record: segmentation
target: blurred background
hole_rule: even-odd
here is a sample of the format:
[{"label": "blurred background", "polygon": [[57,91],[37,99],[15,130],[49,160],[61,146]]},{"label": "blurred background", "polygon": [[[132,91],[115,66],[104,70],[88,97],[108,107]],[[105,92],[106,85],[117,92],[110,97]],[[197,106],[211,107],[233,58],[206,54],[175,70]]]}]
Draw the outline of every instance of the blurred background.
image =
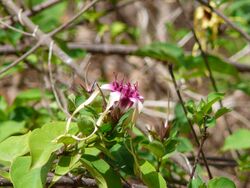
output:
[{"label": "blurred background", "polygon": [[[236,152],[221,152],[225,139],[229,134],[227,124],[233,132],[241,128],[250,129],[250,65],[249,61],[250,53],[249,38],[233,28],[223,19],[206,6],[202,6],[199,1],[191,0],[180,1],[170,0],[102,0],[95,2],[92,6],[76,19],[71,21],[87,4],[94,3],[89,0],[14,0],[15,5],[20,8],[15,16],[12,10],[8,12],[4,6],[0,5],[0,71],[0,121],[4,122],[8,119],[27,122],[29,129],[33,129],[53,119],[65,119],[65,115],[62,109],[67,109],[67,98],[72,93],[78,93],[83,88],[90,88],[96,81],[100,84],[114,80],[116,73],[119,80],[138,82],[140,91],[144,98],[144,108],[136,125],[146,134],[153,132],[161,136],[164,124],[168,126],[170,130],[177,130],[183,145],[181,152],[192,162],[197,149],[192,143],[193,138],[190,132],[166,64],[151,58],[134,55],[135,50],[157,41],[163,42],[173,46],[173,53],[183,53],[183,59],[174,65],[174,71],[177,81],[178,87],[181,91],[184,101],[190,100],[199,101],[215,90],[209,77],[209,72],[204,64],[200,50],[192,30],[196,33],[202,48],[209,56],[209,62],[214,80],[219,91],[225,93],[223,105],[232,109],[226,116],[226,123],[224,118],[217,119],[216,126],[208,130],[209,135],[204,148],[214,176],[224,176],[234,180],[239,187],[249,187],[247,170],[249,170],[250,159],[248,150],[241,153],[243,157],[238,160]],[[229,20],[249,36],[250,32],[250,0],[210,0],[210,6],[226,16]],[[64,23],[69,23],[52,35],[54,43],[72,59],[77,67],[68,66],[60,57],[60,53],[54,52],[51,60],[52,66],[48,65],[49,43],[40,45],[35,50],[12,66],[12,64],[35,46],[41,34],[53,32]],[[34,24],[36,28],[27,26],[26,21],[21,15],[27,16]],[[216,104],[213,108],[218,109],[220,104]]]}]

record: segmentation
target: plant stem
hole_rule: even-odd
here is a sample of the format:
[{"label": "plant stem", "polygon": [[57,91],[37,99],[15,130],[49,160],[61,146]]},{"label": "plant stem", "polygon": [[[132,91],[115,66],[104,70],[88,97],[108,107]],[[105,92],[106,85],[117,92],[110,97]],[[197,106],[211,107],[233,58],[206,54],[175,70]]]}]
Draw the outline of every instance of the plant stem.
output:
[{"label": "plant stem", "polygon": [[[182,107],[185,114],[185,116],[191,129],[193,135],[195,139],[195,141],[198,147],[200,147],[200,143],[196,133],[193,127],[192,123],[188,117],[187,114],[187,110],[184,104],[183,98],[182,97],[178,86],[173,72],[173,66],[172,64],[168,64],[168,69],[172,79],[176,92]],[[204,163],[208,173],[209,179],[212,179],[213,177],[208,165],[205,155],[202,148],[201,147],[201,152]]]},{"label": "plant stem", "polygon": [[202,131],[202,137],[200,145],[198,151],[197,156],[195,158],[194,164],[192,170],[190,178],[190,180],[192,180],[194,176],[195,172],[200,156],[200,154],[202,150],[202,148],[204,144],[207,137],[207,133],[206,130],[207,132],[206,121],[206,116],[204,119],[204,131]]},{"label": "plant stem", "polygon": [[[200,52],[205,64],[207,70],[209,75],[208,76],[211,82],[213,89],[215,92],[219,92],[215,79],[213,75],[213,73],[209,64],[208,57],[206,52],[202,47],[201,43],[197,35],[193,26],[193,25],[188,18],[188,17],[185,12],[185,10],[180,1],[181,0],[177,0],[177,2],[183,11],[184,17],[187,21],[187,23],[191,30],[193,34],[194,38],[198,45]],[[230,135],[233,133],[232,129],[231,129],[228,121],[225,114],[225,116],[223,116],[223,118],[225,122],[226,127]],[[201,0],[196,0],[198,1],[209,8],[213,11],[215,11],[209,4],[209,3],[204,4],[205,2]],[[221,108],[223,108],[223,105],[222,100],[219,100],[220,109]],[[237,157],[238,157],[239,159],[240,155],[239,151],[236,150]],[[249,40],[250,38],[246,38]]]}]

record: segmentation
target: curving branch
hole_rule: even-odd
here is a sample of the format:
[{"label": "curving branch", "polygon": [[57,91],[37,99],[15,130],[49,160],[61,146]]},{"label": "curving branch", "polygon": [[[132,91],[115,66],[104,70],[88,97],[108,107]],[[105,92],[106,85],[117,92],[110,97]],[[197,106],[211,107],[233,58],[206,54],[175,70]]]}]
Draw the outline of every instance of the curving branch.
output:
[{"label": "curving branch", "polygon": [[[184,100],[183,99],[178,85],[173,71],[173,65],[171,64],[169,64],[168,67],[169,72],[176,92],[180,103],[184,112],[186,118],[189,126],[194,137],[196,144],[199,148],[199,154],[200,152],[205,165],[209,178],[210,179],[214,178],[213,177],[208,164],[205,154],[202,147],[203,143],[201,144],[196,133],[192,123],[188,117],[188,112],[185,106]],[[192,178],[192,173],[190,177]],[[199,155],[198,156],[199,158]]]},{"label": "curving branch", "polygon": [[[115,55],[132,55],[138,48],[139,47],[135,45],[131,45],[111,44],[89,44],[81,43],[69,42],[67,45],[69,49],[82,49],[90,53],[96,54]],[[15,54],[18,52],[25,52],[25,51],[29,46],[29,44],[20,44],[15,47],[14,47],[10,45],[4,45],[0,46],[0,54],[8,55],[11,54]],[[239,72],[246,73],[250,72],[250,65],[244,64],[243,64],[226,59],[223,59],[227,62],[233,65]]]},{"label": "curving branch", "polygon": [[87,52],[100,54],[113,55],[111,54],[120,55],[132,55],[139,47],[135,45],[128,45],[114,44],[116,45],[108,44],[91,44],[77,43],[73,43],[69,42],[67,46],[71,49],[82,49],[87,51]]},{"label": "curving branch", "polygon": [[[26,15],[22,14],[20,14],[20,10],[22,10],[11,0],[2,0],[0,1],[12,16],[19,16],[19,21],[26,26],[28,30],[34,34],[34,36],[38,42],[35,49],[33,47],[32,50],[35,51],[40,45],[44,45],[49,48],[50,46],[53,41],[51,37],[61,30],[74,21],[82,14],[96,3],[99,1],[95,0],[88,4],[75,16],[70,20],[64,24],[63,24],[57,28],[49,34],[46,34],[41,31],[38,27],[38,26],[33,23]],[[72,68],[79,77],[82,77],[82,73],[77,65],[72,58],[61,49],[58,45],[54,44],[53,51],[54,54],[65,64]],[[1,74],[5,72],[20,62],[20,61],[14,63],[7,67],[3,70],[0,71],[0,75]],[[23,59],[27,57],[28,56],[24,56]]]}]

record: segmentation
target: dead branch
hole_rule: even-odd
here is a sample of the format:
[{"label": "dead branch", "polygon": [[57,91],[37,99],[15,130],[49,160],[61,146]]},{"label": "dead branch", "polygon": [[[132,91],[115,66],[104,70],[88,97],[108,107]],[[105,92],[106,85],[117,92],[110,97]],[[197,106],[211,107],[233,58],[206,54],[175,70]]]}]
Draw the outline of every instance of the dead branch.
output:
[{"label": "dead branch", "polygon": [[[36,48],[32,48],[33,51],[31,53],[37,49],[40,45],[45,45],[49,48],[50,45],[53,41],[51,37],[55,34],[60,31],[75,20],[76,19],[83,13],[90,8],[96,3],[99,1],[95,0],[90,3],[83,8],[79,13],[70,20],[64,24],[60,26],[50,33],[49,35],[42,32],[38,27],[38,26],[33,23],[26,15],[22,14],[20,14],[20,10],[22,10],[11,0],[2,0],[0,1],[9,12],[11,15],[15,16],[19,16],[19,21],[25,25],[29,31],[33,33],[38,42],[36,46]],[[82,77],[82,73],[73,59],[64,52],[58,45],[54,44],[53,51],[53,53],[67,65],[72,68],[79,77]],[[1,74],[5,72],[20,62],[21,61],[16,61],[16,62],[12,64],[4,69],[0,71],[0,75]],[[23,59],[27,57],[28,56],[23,56]]]}]

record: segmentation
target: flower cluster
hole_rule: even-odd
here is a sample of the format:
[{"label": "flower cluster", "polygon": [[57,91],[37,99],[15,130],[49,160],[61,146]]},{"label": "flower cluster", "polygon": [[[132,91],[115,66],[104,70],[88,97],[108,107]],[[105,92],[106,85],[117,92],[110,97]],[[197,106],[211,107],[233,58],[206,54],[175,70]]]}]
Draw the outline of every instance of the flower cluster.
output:
[{"label": "flower cluster", "polygon": [[116,78],[112,83],[108,84],[104,84],[101,88],[104,90],[107,90],[111,92],[110,95],[110,105],[112,105],[117,104],[119,107],[123,112],[132,107],[138,107],[138,109],[140,112],[142,108],[143,98],[139,93],[138,87],[138,83],[134,84],[129,83],[131,82],[124,83],[124,80],[118,82]]}]

